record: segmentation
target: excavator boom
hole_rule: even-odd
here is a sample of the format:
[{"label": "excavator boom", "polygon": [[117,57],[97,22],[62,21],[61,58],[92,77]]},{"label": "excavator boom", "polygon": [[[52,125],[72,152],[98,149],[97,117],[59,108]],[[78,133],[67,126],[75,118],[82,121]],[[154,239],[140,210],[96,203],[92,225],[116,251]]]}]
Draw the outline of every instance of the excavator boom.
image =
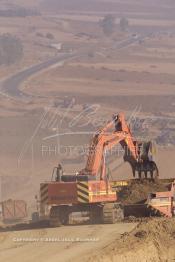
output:
[{"label": "excavator boom", "polygon": [[133,136],[129,127],[126,121],[123,112],[113,117],[113,121],[109,122],[105,127],[95,134],[90,144],[89,153],[85,169],[80,172],[83,174],[100,177],[101,180],[103,180],[105,176],[105,152],[110,149],[112,149],[115,145],[120,144],[124,150],[124,161],[129,162],[132,168],[134,178],[137,170],[140,179],[143,172],[146,179],[149,171],[151,176],[153,178],[158,177],[158,169],[156,165],[153,161],[149,159],[149,154],[151,146],[151,142],[144,142],[136,141]]}]

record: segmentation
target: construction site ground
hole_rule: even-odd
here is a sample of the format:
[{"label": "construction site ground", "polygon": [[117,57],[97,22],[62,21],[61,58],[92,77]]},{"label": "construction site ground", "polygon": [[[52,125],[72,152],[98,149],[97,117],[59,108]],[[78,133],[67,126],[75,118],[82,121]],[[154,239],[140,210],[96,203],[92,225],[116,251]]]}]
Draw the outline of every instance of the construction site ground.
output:
[{"label": "construction site ground", "polygon": [[[0,250],[0,261],[11,261],[16,262],[20,260],[25,262],[34,261],[44,262],[49,261],[55,262],[58,261],[62,261],[66,262],[71,261],[82,261],[82,257],[92,253],[97,250],[101,250],[112,241],[113,241],[120,237],[121,234],[131,231],[136,225],[136,223],[127,223],[125,224],[121,223],[114,225],[81,225],[69,226],[57,228],[50,229],[46,228],[37,230],[26,230],[22,231],[6,232],[0,233],[0,241],[1,245]],[[39,239],[38,242],[23,241],[17,242],[18,238],[24,238]],[[54,242],[54,238],[61,240]],[[26,256],[27,253],[30,256]]]},{"label": "construction site ground", "polygon": [[28,262],[33,261],[46,262],[50,262],[62,261],[66,262],[75,261],[89,261],[110,262],[114,261],[121,262],[162,261],[174,261],[175,257],[175,252],[174,248],[175,242],[175,219],[153,218],[135,222],[125,222],[112,225],[75,225],[56,228],[47,228],[24,230],[18,230],[18,229],[0,233],[0,261],[10,261],[14,262],[21,261]]},{"label": "construction site ground", "polygon": [[[110,262],[115,261],[119,262],[162,261],[173,261],[175,258],[175,252],[174,248],[175,240],[175,219],[155,218],[140,218],[128,217],[122,222],[111,225],[104,225],[102,224],[92,225],[85,219],[83,224],[80,219],[75,217],[76,219],[71,220],[72,224],[67,226],[63,226],[55,228],[50,228],[48,222],[36,223],[27,222],[14,225],[6,224],[1,224],[0,231],[0,261],[9,261],[16,262],[21,259],[25,262],[36,261],[47,262],[65,261],[63,262],[76,261],[89,261]],[[128,187],[124,187],[120,192],[119,199],[123,204],[137,203],[146,201],[146,197],[150,191],[168,191],[169,180],[161,180],[156,182],[150,181],[132,181],[129,182]],[[25,254],[31,254],[28,256]]]},{"label": "construction site ground", "polygon": [[154,262],[175,261],[175,251],[174,247],[175,243],[175,219],[168,219],[152,219],[145,222],[140,222],[132,232],[123,234],[120,239],[116,239],[112,242],[105,246],[103,250],[97,251],[96,254],[91,255],[90,258],[85,259],[84,261],[110,262],[114,261],[121,262],[145,262],[150,261]]}]

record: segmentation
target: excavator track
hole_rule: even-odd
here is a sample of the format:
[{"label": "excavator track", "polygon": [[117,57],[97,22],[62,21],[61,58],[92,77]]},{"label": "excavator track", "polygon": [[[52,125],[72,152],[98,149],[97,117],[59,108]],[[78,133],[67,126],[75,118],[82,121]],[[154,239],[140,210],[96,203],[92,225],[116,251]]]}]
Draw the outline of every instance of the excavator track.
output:
[{"label": "excavator track", "polygon": [[105,203],[103,207],[103,223],[106,224],[113,224],[123,220],[124,218],[124,214],[123,209],[119,203]]}]

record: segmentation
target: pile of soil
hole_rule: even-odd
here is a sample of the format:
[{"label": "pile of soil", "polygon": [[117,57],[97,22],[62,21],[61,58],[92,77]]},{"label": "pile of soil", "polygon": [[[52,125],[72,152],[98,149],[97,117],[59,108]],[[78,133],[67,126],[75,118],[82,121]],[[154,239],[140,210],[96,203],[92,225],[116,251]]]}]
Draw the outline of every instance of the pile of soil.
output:
[{"label": "pile of soil", "polygon": [[170,190],[170,183],[168,182],[162,181],[160,180],[156,182],[147,180],[140,181],[138,180],[132,180],[128,186],[121,189],[121,190],[118,194],[118,198],[121,203],[126,204],[144,203],[148,197],[149,192],[150,193],[159,192],[164,192]]},{"label": "pile of soil", "polygon": [[157,261],[155,262],[164,261],[175,261],[175,219],[170,219],[160,218],[158,219],[153,219],[146,222],[142,222],[130,233],[126,233],[122,235],[121,239],[117,240],[104,248],[101,252],[94,254],[88,261],[107,262],[115,261],[120,262],[136,262]]}]

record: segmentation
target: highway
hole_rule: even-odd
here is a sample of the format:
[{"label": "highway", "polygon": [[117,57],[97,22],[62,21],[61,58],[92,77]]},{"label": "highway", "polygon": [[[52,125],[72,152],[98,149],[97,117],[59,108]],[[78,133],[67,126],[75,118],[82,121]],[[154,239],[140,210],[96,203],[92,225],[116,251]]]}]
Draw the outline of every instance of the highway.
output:
[{"label": "highway", "polygon": [[13,75],[1,82],[1,93],[10,96],[8,97],[19,98],[23,99],[32,96],[28,95],[20,90],[19,88],[22,83],[28,78],[40,72],[41,71],[46,69],[60,62],[64,62],[65,61],[73,58],[77,56],[74,54],[61,54],[57,56],[46,61],[32,66],[17,73]]},{"label": "highway", "polygon": [[[57,64],[58,63],[66,61],[83,55],[83,50],[81,50],[78,55],[78,52],[74,53],[63,53],[46,61],[40,63],[32,66],[21,71],[13,75],[2,81],[1,81],[0,85],[0,89],[1,95],[4,95],[9,97],[10,98],[17,99],[23,101],[28,98],[32,98],[32,95],[29,95],[24,92],[19,88],[22,83],[30,77],[38,73],[43,70],[47,69],[52,66]],[[146,36],[138,36],[136,37],[132,36],[124,40],[113,45],[112,49],[119,50],[126,48],[133,44],[139,42],[137,41],[142,40],[146,37],[148,37],[148,35]]]}]

